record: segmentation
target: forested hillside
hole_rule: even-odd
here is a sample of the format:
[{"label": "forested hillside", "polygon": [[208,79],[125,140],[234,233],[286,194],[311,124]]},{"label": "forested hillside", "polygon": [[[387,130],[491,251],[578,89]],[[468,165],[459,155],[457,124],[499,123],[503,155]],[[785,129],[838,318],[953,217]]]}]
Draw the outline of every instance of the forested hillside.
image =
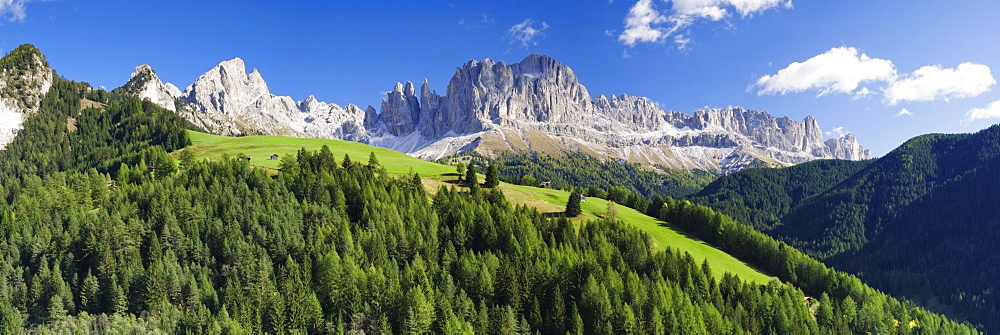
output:
[{"label": "forested hillside", "polygon": [[708,205],[731,216],[739,222],[749,224],[758,230],[766,232],[780,225],[783,216],[808,197],[821,193],[869,165],[872,161],[817,160],[785,168],[753,168],[722,177],[711,183],[695,194],[689,197],[692,201]]},{"label": "forested hillside", "polygon": [[[933,134],[914,138],[884,157],[863,167],[851,162],[832,163],[833,170],[814,163],[778,170],[751,170],[721,178],[691,199],[738,217],[745,217],[774,236],[827,261],[830,265],[859,275],[880,289],[905,296],[961,318],[967,318],[991,331],[1000,326],[997,299],[1000,260],[995,255],[995,242],[1000,235],[1000,202],[996,196],[1000,159],[1000,126],[994,126],[974,134]],[[822,176],[813,184],[775,177],[794,174]],[[814,190],[796,198],[791,191],[804,186]]]},{"label": "forested hillside", "polygon": [[[191,143],[178,116],[148,102],[131,99],[108,101],[106,108],[79,109],[81,99],[92,94],[87,85],[60,79],[8,150],[0,151],[2,190],[0,214],[0,332],[109,332],[276,333],[289,331],[391,333],[712,333],[921,332],[971,333],[975,330],[876,292],[850,277],[830,270],[780,244],[745,245],[739,252],[767,254],[772,264],[757,264],[768,271],[783,269],[772,265],[793,264],[789,273],[775,272],[787,283],[751,284],[732,276],[714,280],[710,266],[673,251],[654,252],[645,233],[609,218],[574,226],[564,219],[550,218],[530,207],[511,206],[499,189],[439,189],[433,199],[426,194],[418,174],[388,175],[376,161],[340,159],[335,147],[284,158],[277,177],[237,159],[175,161],[168,153]],[[671,210],[686,208],[670,201],[663,212],[672,223],[695,228],[722,217],[704,210],[706,216],[674,217]],[[815,276],[790,275],[808,267]],[[817,278],[833,280],[827,285],[808,284]],[[751,234],[725,223],[723,230]],[[733,243],[716,241],[705,239],[729,249]]]}]

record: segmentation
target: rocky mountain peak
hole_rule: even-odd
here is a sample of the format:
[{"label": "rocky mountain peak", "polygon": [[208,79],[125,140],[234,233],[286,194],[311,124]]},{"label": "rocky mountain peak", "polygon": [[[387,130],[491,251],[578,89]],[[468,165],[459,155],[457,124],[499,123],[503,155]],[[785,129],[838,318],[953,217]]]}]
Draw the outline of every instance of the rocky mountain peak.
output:
[{"label": "rocky mountain peak", "polygon": [[[177,113],[190,122],[214,133],[228,135],[235,135],[248,133],[305,137],[337,138],[365,142],[369,139],[365,124],[368,112],[352,104],[342,107],[336,104],[323,102],[311,95],[298,103],[290,97],[272,94],[260,71],[254,69],[248,73],[245,62],[238,57],[220,63],[197,78],[181,95],[184,105]],[[378,118],[373,108],[369,107],[372,117]]]},{"label": "rocky mountain peak", "polygon": [[407,80],[405,87],[403,83],[397,82],[393,90],[389,92],[382,102],[381,109],[381,113],[379,117],[384,127],[391,135],[398,136],[405,136],[415,131],[420,118],[420,106],[418,98],[415,95],[413,84]]},{"label": "rocky mountain peak", "polygon": [[0,149],[4,149],[22,128],[24,120],[38,110],[42,97],[51,89],[53,78],[53,73],[47,61],[41,51],[29,44],[24,44],[11,51],[0,59]]},{"label": "rocky mountain peak", "polygon": [[254,69],[252,73],[247,74],[243,59],[235,58],[223,62],[197,78],[193,84],[184,93],[184,100],[193,103],[200,109],[234,116],[238,116],[262,97],[270,95],[269,89],[258,70]]},{"label": "rocky mountain peak", "polygon": [[235,74],[246,75],[246,70],[245,63],[240,57],[236,57],[229,60],[223,61],[218,64],[216,68],[217,68],[228,73]]},{"label": "rocky mountain peak", "polygon": [[309,95],[306,99],[299,103],[300,109],[304,111],[309,111],[317,109],[322,103],[317,100],[314,95]]},{"label": "rocky mountain peak", "polygon": [[826,140],[824,143],[833,156],[837,158],[855,160],[871,159],[872,158],[870,150],[863,148],[853,133],[847,133],[839,138]]},{"label": "rocky mountain peak", "polygon": [[[541,76],[551,71],[561,70],[569,70],[570,75],[573,71],[571,70],[550,56],[534,53],[527,56],[519,62],[514,64],[511,66],[517,74]],[[575,80],[575,76],[571,79]]]},{"label": "rocky mountain peak", "polygon": [[150,65],[143,64],[136,67],[131,75],[129,80],[121,87],[115,90],[122,93],[137,96],[141,99],[148,99],[154,103],[162,107],[173,111],[177,110],[175,102],[176,98],[180,97],[181,93],[177,87],[169,83],[163,83]]}]

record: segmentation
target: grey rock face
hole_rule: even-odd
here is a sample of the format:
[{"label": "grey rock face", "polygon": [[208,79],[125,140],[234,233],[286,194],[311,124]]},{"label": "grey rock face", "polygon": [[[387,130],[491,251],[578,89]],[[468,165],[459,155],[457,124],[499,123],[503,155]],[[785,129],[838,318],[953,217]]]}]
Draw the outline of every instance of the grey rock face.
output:
[{"label": "grey rock face", "polygon": [[142,99],[149,99],[154,103],[162,107],[173,111],[177,110],[175,103],[176,98],[180,97],[181,93],[177,87],[169,83],[164,84],[159,78],[155,71],[147,64],[137,66],[131,75],[129,81],[117,90],[123,90],[127,94],[135,95]]},{"label": "grey rock face", "polygon": [[[737,107],[698,111],[691,115],[673,111],[665,111],[645,98],[626,95],[591,97],[570,68],[547,56],[534,54],[515,64],[486,60],[469,62],[457,69],[450,82],[445,97],[431,92],[425,79],[418,102],[410,84],[398,84],[383,101],[379,126],[392,136],[409,138],[405,141],[384,140],[377,143],[424,158],[435,158],[473,149],[486,152],[510,150],[521,147],[530,152],[538,141],[557,143],[562,149],[597,153],[623,159],[683,168],[698,168],[714,171],[738,170],[751,164],[795,164],[819,158],[864,159],[870,156],[852,137],[824,142],[818,123],[810,116],[800,123],[786,117],[778,118],[764,112]],[[421,139],[414,139],[412,134],[419,134]]]},{"label": "grey rock face", "polygon": [[0,150],[4,149],[15,137],[23,127],[23,122],[38,110],[43,96],[48,92],[52,85],[53,77],[52,71],[44,57],[40,52],[35,52],[32,56],[30,61],[25,64],[13,64],[11,68],[0,68]]},{"label": "grey rock face", "polygon": [[247,134],[283,135],[288,136],[330,138],[367,142],[368,134],[365,125],[365,118],[377,116],[349,103],[346,108],[334,104],[324,103],[311,96],[300,102],[294,101],[291,97],[272,94],[262,76],[256,69],[247,74],[243,60],[236,58],[221,63],[201,76],[181,94],[181,98],[186,104],[177,112],[193,123],[214,133],[228,135]]},{"label": "grey rock face", "polygon": [[868,159],[872,158],[869,150],[862,147],[857,140],[855,135],[851,133],[848,133],[837,139],[830,139],[825,141],[826,148],[831,152],[832,156],[837,158],[848,157],[842,159],[850,159],[855,160]]},{"label": "grey rock face", "polygon": [[664,110],[648,99],[624,94],[592,98],[571,69],[548,56],[533,54],[516,63],[508,64],[491,60],[470,61],[455,70],[444,96],[432,91],[425,78],[418,93],[411,82],[397,83],[382,101],[380,112],[369,106],[364,110],[354,105],[341,106],[319,102],[313,96],[296,103],[289,97],[272,95],[258,71],[247,74],[242,60],[236,59],[224,62],[200,77],[182,95],[185,105],[178,108],[178,113],[216,133],[227,134],[254,133],[347,139],[395,149],[418,157],[433,159],[474,149],[487,155],[503,151],[548,152],[573,151],[675,168],[695,168],[726,173],[750,166],[795,164],[819,158],[864,159],[871,157],[852,135],[824,141],[817,121],[810,116],[800,122],[741,107],[703,110],[690,114]]},{"label": "grey rock face", "polygon": [[199,77],[184,91],[182,99],[194,105],[196,109],[202,113],[200,120],[206,128],[218,133],[230,135],[259,132],[267,134],[289,135],[291,136],[302,135],[299,125],[300,121],[298,105],[290,97],[272,95],[260,73],[255,69],[248,75],[242,59],[236,58],[223,62]]},{"label": "grey rock face", "polygon": [[395,136],[405,136],[415,131],[420,118],[420,105],[418,99],[415,95],[413,84],[408,81],[405,86],[401,83],[397,83],[393,90],[388,93],[387,97],[383,99],[381,107],[382,113],[381,120],[384,126],[389,133]]}]

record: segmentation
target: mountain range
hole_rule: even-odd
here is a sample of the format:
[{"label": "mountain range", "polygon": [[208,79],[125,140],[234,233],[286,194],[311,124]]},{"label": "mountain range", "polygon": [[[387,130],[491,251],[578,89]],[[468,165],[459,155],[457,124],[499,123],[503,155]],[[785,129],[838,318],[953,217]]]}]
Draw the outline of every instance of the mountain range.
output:
[{"label": "mountain range", "polygon": [[199,77],[183,91],[161,82],[153,69],[147,65],[138,66],[127,84],[133,93],[174,111],[192,123],[212,133],[225,135],[262,134],[351,140],[392,149],[425,159],[436,159],[473,150],[489,156],[506,152],[559,154],[573,152],[677,169],[700,169],[713,172],[729,173],[751,166],[786,166],[821,158],[857,160],[870,158],[870,153],[860,145],[853,133],[825,141],[817,121],[811,115],[800,122],[741,107],[701,110],[691,114],[664,110],[648,99],[624,94],[592,97],[569,67],[548,56],[533,53],[517,63],[508,64],[491,60],[470,61],[456,69],[443,96],[432,90],[425,79],[418,92],[413,82],[396,83],[383,100],[378,111],[372,106],[340,105],[322,102],[311,96],[302,101],[273,94],[257,69],[247,73],[245,63],[238,58],[222,62]]}]

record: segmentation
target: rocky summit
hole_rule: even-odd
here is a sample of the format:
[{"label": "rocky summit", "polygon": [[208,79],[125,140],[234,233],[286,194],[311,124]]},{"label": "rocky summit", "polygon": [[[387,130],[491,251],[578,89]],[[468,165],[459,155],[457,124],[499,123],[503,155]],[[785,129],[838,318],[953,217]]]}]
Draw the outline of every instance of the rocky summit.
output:
[{"label": "rocky summit", "polygon": [[37,112],[42,98],[52,86],[53,73],[48,63],[40,51],[31,45],[22,45],[12,51],[0,60],[0,149],[4,149],[14,138],[21,129],[24,121],[31,115]]},{"label": "rocky summit", "polygon": [[272,94],[259,71],[255,69],[247,73],[243,59],[235,58],[223,62],[200,76],[182,92],[171,84],[163,84],[148,65],[139,66],[124,87],[134,94],[174,111],[196,125],[212,133],[224,135],[265,134],[308,137],[334,138],[366,142],[367,138],[364,122],[367,113],[376,114],[372,106],[365,110],[351,104],[344,107],[319,101],[313,96],[298,102],[287,96],[279,96]]},{"label": "rocky summit", "polygon": [[176,111],[176,99],[181,96],[181,92],[177,87],[170,83],[162,83],[155,71],[147,64],[144,64],[136,67],[131,76],[129,81],[115,91],[125,94],[135,95],[142,99],[149,99],[156,104],[172,111]]},{"label": "rocky summit", "polygon": [[866,159],[871,157],[852,134],[825,141],[817,121],[810,116],[799,123],[786,117],[778,118],[764,112],[737,107],[697,111],[693,115],[664,110],[646,99],[625,94],[592,98],[571,69],[548,56],[534,54],[515,64],[486,60],[468,62],[455,72],[444,96],[431,92],[425,80],[417,97],[412,83],[398,83],[383,101],[378,119],[365,121],[376,126],[369,130],[372,144],[393,148],[426,159],[434,159],[474,149],[488,155],[508,151],[559,153],[566,150],[676,168],[696,168],[724,173],[755,165],[791,165],[819,158]]},{"label": "rocky summit", "polygon": [[[509,152],[536,152],[556,155],[566,152],[575,152],[679,169],[698,169],[726,173],[752,166],[783,166],[824,158],[857,160],[870,158],[870,153],[860,145],[853,133],[825,141],[817,121],[811,115],[800,122],[741,107],[701,110],[691,114],[664,110],[647,99],[624,94],[592,97],[570,68],[545,55],[533,54],[514,64],[494,60],[470,61],[456,69],[443,96],[431,90],[425,79],[418,90],[412,82],[397,83],[382,101],[379,110],[324,103],[311,96],[297,103],[291,97],[273,95],[257,69],[248,74],[243,61],[238,58],[223,62],[201,76],[182,93],[171,92],[170,85],[160,84],[154,72],[137,69],[132,79],[140,78],[155,92],[142,95],[178,113],[196,125],[216,134],[267,134],[352,140],[389,148],[425,159],[435,159],[473,150],[489,156]],[[166,96],[176,97],[173,109]]]}]

